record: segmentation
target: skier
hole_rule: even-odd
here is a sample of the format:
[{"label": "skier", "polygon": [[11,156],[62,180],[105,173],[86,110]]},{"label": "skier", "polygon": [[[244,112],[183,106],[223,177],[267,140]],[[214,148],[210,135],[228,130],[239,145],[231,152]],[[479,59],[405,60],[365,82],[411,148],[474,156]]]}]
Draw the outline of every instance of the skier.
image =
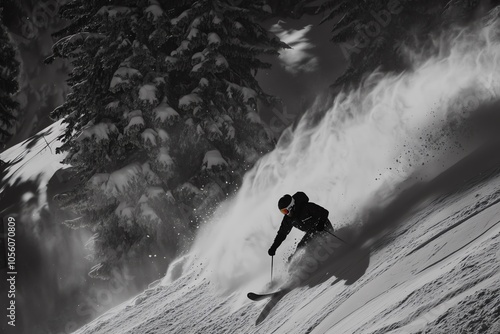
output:
[{"label": "skier", "polygon": [[277,249],[286,238],[293,226],[306,233],[298,244],[294,253],[288,258],[289,262],[296,252],[303,247],[316,236],[321,235],[324,230],[333,233],[333,228],[328,218],[329,211],[314,203],[310,202],[308,196],[303,192],[298,192],[291,196],[288,194],[284,195],[278,202],[278,207],[284,215],[282,222],[274,241],[268,252],[269,256],[274,256]]}]

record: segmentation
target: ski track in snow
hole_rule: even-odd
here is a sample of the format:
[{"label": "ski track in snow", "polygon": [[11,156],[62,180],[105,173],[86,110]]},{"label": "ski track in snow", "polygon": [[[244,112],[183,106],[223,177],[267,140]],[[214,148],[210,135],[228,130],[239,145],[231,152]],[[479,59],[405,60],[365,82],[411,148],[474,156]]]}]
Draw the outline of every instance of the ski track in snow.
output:
[{"label": "ski track in snow", "polygon": [[311,288],[303,287],[292,290],[280,300],[261,324],[256,326],[255,321],[269,300],[254,302],[246,300],[246,290],[222,297],[217,295],[206,278],[195,278],[191,275],[184,275],[169,285],[159,284],[133,299],[121,305],[78,330],[76,334],[180,333],[311,333],[363,333],[372,334],[395,333],[439,333],[457,333],[457,329],[467,329],[466,333],[498,334],[500,310],[500,276],[499,272],[500,226],[500,177],[473,186],[465,192],[442,196],[423,208],[391,235],[391,242],[372,251],[367,272],[356,282],[349,286],[339,283],[332,286],[337,277]]}]

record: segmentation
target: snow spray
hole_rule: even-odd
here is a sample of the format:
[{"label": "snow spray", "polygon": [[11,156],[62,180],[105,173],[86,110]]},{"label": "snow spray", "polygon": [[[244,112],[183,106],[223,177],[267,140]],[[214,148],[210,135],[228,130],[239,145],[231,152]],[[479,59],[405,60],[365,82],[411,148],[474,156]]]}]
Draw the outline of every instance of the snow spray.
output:
[{"label": "snow spray", "polygon": [[[424,182],[432,179],[481,145],[481,138],[462,130],[473,113],[483,105],[494,102],[500,94],[500,28],[496,18],[484,21],[480,28],[455,29],[434,38],[434,50],[418,52],[406,51],[413,67],[398,75],[374,72],[356,89],[339,93],[327,107],[319,101],[307,111],[295,127],[284,131],[275,149],[264,157],[246,174],[240,191],[220,208],[213,220],[201,230],[191,251],[193,258],[202,259],[205,275],[221,289],[231,292],[250,286],[265,286],[269,276],[269,260],[267,251],[273,241],[282,218],[277,208],[277,201],[283,194],[304,191],[312,201],[328,209],[334,229],[351,225],[363,230],[363,218],[369,208],[389,200],[404,182]],[[277,251],[275,266],[294,250],[294,243],[302,234],[295,229]],[[324,113],[318,122],[318,113]]]}]

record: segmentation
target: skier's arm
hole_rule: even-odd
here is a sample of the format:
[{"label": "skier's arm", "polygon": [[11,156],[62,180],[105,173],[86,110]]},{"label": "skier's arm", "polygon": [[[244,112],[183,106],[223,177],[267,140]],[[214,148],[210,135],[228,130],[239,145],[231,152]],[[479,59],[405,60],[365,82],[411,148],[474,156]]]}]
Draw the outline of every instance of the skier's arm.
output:
[{"label": "skier's arm", "polygon": [[269,255],[273,256],[276,250],[286,238],[287,236],[290,232],[293,226],[289,220],[285,217],[283,219],[280,227],[273,243],[271,247],[268,251]]},{"label": "skier's arm", "polygon": [[315,218],[317,223],[317,226],[319,230],[323,230],[325,228],[325,224],[328,219],[329,211],[326,209],[314,203],[310,202],[308,204],[308,208],[312,214]]}]

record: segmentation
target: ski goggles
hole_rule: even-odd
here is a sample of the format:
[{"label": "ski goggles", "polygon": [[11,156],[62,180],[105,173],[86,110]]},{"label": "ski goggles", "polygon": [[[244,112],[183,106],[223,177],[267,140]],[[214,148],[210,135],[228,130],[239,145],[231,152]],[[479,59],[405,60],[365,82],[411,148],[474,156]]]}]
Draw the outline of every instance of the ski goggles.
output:
[{"label": "ski goggles", "polygon": [[280,210],[284,215],[288,215],[291,211],[295,203],[293,198],[292,196],[292,200],[289,205],[285,208],[280,209]]}]

